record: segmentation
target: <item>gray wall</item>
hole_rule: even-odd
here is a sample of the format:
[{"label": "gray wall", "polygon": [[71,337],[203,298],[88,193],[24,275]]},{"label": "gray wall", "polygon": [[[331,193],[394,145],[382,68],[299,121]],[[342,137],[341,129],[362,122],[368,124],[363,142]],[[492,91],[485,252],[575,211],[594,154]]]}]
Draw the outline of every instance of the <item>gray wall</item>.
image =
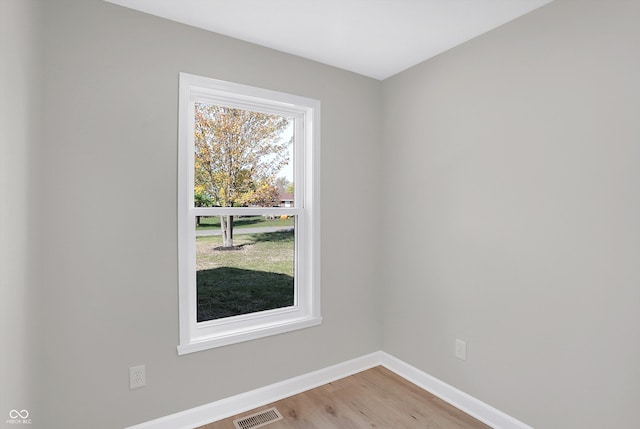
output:
[{"label": "gray wall", "polygon": [[30,214],[33,206],[30,202],[34,196],[30,191],[34,176],[31,169],[33,143],[37,137],[39,114],[36,97],[39,81],[37,77],[38,43],[38,12],[33,3],[20,0],[0,0],[0,349],[0,421],[3,426],[11,409],[26,410],[33,414],[38,409],[31,385],[36,375],[34,339],[37,314],[33,286],[35,280],[33,260],[30,256]]},{"label": "gray wall", "polygon": [[[39,423],[45,428],[116,428],[167,415],[347,360],[379,349],[379,332],[370,328],[375,322],[375,236],[370,233],[375,224],[376,187],[380,167],[381,139],[374,125],[380,121],[380,82],[343,71],[133,11],[98,0],[48,0],[40,3],[44,14],[43,38],[44,138],[39,146],[41,205],[46,220],[39,232],[44,325],[39,335],[43,345],[43,377],[38,384],[46,400]],[[186,72],[320,99],[322,103],[322,239],[323,243],[322,296],[324,323],[319,327],[178,357],[177,248],[177,116],[178,72]],[[128,367],[146,363],[147,385],[142,390],[128,390]]]},{"label": "gray wall", "polygon": [[[403,211],[387,210],[383,251],[387,269],[384,279],[384,350],[537,428],[637,428],[637,406],[640,395],[640,202],[638,188],[640,181],[640,54],[639,1],[558,1],[384,82],[385,152],[385,195],[392,195]],[[454,359],[455,338],[468,341],[467,362]]]}]

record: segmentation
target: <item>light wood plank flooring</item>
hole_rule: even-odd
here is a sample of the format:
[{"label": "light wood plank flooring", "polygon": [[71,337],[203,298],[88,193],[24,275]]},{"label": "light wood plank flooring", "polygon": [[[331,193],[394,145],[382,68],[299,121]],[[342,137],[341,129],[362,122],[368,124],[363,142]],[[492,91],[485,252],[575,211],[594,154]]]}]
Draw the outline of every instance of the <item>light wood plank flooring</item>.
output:
[{"label": "light wood plank flooring", "polygon": [[379,366],[362,372],[230,418],[203,426],[198,429],[234,429],[233,420],[275,406],[285,419],[266,425],[263,429],[359,429],[364,428],[409,429],[485,429],[489,427],[383,367]]}]

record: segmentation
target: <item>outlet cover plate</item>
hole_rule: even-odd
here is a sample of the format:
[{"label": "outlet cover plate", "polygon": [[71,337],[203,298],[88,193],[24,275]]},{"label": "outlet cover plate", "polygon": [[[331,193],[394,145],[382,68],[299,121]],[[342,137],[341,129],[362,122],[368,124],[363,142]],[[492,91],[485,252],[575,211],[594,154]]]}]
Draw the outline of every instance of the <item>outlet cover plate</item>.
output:
[{"label": "outlet cover plate", "polygon": [[466,342],[462,340],[458,339],[456,339],[455,351],[455,355],[458,359],[462,360],[466,360]]},{"label": "outlet cover plate", "polygon": [[137,365],[139,366],[130,367],[130,388],[131,390],[139,388],[145,386],[146,382],[146,374],[145,365]]}]

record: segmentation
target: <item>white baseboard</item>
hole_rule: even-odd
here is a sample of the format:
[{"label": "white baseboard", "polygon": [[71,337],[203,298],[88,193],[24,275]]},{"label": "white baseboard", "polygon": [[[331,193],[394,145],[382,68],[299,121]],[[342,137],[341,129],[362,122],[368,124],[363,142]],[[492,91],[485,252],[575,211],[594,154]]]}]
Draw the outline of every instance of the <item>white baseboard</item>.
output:
[{"label": "white baseboard", "polygon": [[529,426],[477,399],[384,352],[379,351],[303,375],[194,408],[126,428],[127,429],[191,429],[253,409],[354,374],[376,366],[381,365],[495,429],[534,429]]},{"label": "white baseboard", "polygon": [[305,391],[354,374],[376,366],[380,365],[379,352],[367,355],[280,382],[217,401],[164,417],[126,428],[127,429],[191,429],[238,414],[242,413],[267,404]]},{"label": "white baseboard", "polygon": [[533,429],[532,427],[518,420],[448,384],[384,352],[378,352],[380,364],[398,375],[424,389],[448,403],[495,429]]}]

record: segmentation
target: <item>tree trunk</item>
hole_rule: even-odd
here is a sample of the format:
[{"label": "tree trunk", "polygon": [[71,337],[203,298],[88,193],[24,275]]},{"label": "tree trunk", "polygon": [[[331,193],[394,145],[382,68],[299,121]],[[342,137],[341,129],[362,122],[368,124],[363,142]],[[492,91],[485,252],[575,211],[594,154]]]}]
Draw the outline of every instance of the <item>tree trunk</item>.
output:
[{"label": "tree trunk", "polygon": [[228,216],[220,215],[220,221],[222,237],[223,247],[233,247],[233,216]]}]

